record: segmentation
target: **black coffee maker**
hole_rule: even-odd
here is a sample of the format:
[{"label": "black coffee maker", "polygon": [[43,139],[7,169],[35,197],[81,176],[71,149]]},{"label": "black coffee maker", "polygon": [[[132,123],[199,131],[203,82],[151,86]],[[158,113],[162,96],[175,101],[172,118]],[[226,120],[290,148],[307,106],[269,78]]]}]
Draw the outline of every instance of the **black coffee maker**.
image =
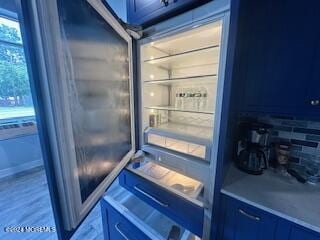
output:
[{"label": "black coffee maker", "polygon": [[249,174],[258,175],[262,174],[264,169],[268,167],[267,155],[269,149],[267,145],[269,132],[271,125],[261,123],[251,122],[242,122],[239,126],[239,137],[237,155],[236,166],[241,170]]}]

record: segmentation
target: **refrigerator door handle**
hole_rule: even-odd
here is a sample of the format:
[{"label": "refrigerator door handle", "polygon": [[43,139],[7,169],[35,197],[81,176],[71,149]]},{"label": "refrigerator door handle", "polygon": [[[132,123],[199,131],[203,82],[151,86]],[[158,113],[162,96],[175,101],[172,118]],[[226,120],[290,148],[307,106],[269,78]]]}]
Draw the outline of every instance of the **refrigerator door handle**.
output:
[{"label": "refrigerator door handle", "polygon": [[125,234],[125,232],[124,234],[120,228],[120,224],[119,221],[116,225],[115,223],[115,228],[122,237],[126,240],[130,240]]}]

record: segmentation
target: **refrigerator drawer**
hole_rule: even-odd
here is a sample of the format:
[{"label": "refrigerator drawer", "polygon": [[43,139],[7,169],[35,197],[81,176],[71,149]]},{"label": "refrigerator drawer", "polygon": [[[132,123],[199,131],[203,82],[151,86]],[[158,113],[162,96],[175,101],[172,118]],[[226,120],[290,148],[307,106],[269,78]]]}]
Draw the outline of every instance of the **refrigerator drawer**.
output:
[{"label": "refrigerator drawer", "polygon": [[173,238],[174,232],[176,237],[171,239],[179,239],[183,240],[192,239],[198,239],[198,238],[185,229],[144,202],[131,193],[120,186],[116,183],[107,193],[107,195],[102,198],[101,203],[102,214],[103,220],[104,236],[106,240],[120,239],[141,240],[151,240],[155,239],[164,240],[169,239],[169,236]]},{"label": "refrigerator drawer", "polygon": [[106,202],[105,204],[104,202],[103,212],[106,216],[106,218],[107,222],[103,222],[103,224],[105,235],[109,235],[108,236],[104,238],[107,240],[111,240],[115,239],[120,240],[128,240],[126,239],[135,240],[151,240],[144,233],[126,218],[122,215],[110,205]]},{"label": "refrigerator drawer", "polygon": [[202,188],[202,186],[195,186],[195,191],[193,196],[185,196],[170,188],[161,183],[147,179],[138,174],[126,169],[120,174],[119,179],[120,185],[122,186],[144,201],[182,226],[198,236],[202,236],[203,227],[204,209],[200,201],[196,199]]},{"label": "refrigerator drawer", "polygon": [[[163,126],[160,130],[160,127],[156,128],[149,128],[145,131],[144,142],[147,144],[159,147],[185,155],[189,157],[194,158],[200,159],[208,162],[210,161],[211,143],[210,141],[204,138],[199,137],[200,132],[197,137],[193,136],[184,136],[177,133],[179,130],[184,132],[184,135],[187,131],[187,129],[192,129],[193,132],[197,132],[189,126],[189,128],[184,125],[180,124],[180,127],[177,127],[177,124],[166,124],[167,130],[164,130]],[[202,131],[207,132],[207,128],[203,128]],[[171,129],[171,132],[168,130],[167,129]]]}]

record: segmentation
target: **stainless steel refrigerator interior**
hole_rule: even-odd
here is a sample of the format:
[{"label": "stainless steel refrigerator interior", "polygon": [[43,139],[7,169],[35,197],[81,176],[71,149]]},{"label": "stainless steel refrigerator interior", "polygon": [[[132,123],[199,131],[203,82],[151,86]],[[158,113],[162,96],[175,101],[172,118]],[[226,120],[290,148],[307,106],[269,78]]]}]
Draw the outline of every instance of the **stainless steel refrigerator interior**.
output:
[{"label": "stainless steel refrigerator interior", "polygon": [[204,239],[209,239],[213,199],[215,170],[217,159],[217,152],[222,101],[229,20],[229,12],[221,12],[202,22],[197,22],[175,29],[157,33],[139,41],[139,63],[140,103],[140,146],[148,155],[141,167],[130,167],[131,171],[149,180],[157,183],[177,195],[186,199],[193,204],[203,209],[203,230],[196,234]]},{"label": "stainless steel refrigerator interior", "polygon": [[145,131],[145,142],[191,156],[204,161],[210,161],[210,147],[212,142],[214,118],[215,114],[218,79],[219,62],[222,27],[222,20],[168,37],[150,42],[141,46],[141,70],[142,92],[142,127]]}]

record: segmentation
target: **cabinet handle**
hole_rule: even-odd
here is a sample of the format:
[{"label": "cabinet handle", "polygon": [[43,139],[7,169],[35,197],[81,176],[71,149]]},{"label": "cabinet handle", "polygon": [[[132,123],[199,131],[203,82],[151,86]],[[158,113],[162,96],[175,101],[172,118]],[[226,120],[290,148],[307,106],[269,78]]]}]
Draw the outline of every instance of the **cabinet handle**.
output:
[{"label": "cabinet handle", "polygon": [[166,6],[170,5],[169,4],[169,0],[160,0],[160,3],[165,5]]},{"label": "cabinet handle", "polygon": [[312,106],[316,106],[320,105],[320,100],[311,100],[311,104]]},{"label": "cabinet handle", "polygon": [[119,233],[125,240],[129,240],[129,238],[123,233],[119,227],[120,225],[119,221],[116,225],[115,223],[115,228]]},{"label": "cabinet handle", "polygon": [[163,207],[167,207],[170,205],[166,203],[164,203],[162,202],[157,199],[151,195],[147,193],[138,187],[138,186],[134,186],[134,189],[145,196],[149,198]]},{"label": "cabinet handle", "polygon": [[251,219],[258,221],[260,221],[260,217],[252,215],[239,208],[238,211],[243,215]]}]

